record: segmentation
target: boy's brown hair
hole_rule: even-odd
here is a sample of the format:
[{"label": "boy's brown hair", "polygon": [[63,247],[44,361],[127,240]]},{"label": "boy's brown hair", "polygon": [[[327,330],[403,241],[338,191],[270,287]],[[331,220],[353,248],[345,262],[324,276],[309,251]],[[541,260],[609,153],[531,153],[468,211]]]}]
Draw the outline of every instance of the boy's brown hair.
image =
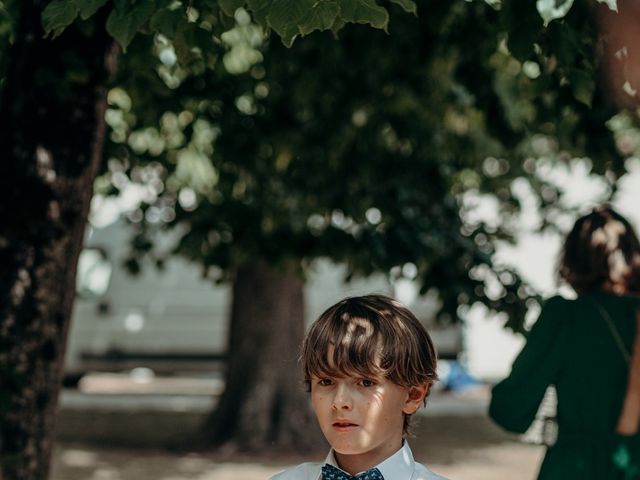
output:
[{"label": "boy's brown hair", "polygon": [[[305,381],[309,390],[312,376],[382,376],[403,387],[409,387],[427,384],[431,386],[437,379],[436,369],[437,359],[436,350],[428,333],[411,311],[399,302],[387,296],[373,294],[364,296],[346,298],[326,310],[312,325],[303,342],[300,359],[303,366]],[[405,414],[404,431],[408,432],[409,416]]]}]

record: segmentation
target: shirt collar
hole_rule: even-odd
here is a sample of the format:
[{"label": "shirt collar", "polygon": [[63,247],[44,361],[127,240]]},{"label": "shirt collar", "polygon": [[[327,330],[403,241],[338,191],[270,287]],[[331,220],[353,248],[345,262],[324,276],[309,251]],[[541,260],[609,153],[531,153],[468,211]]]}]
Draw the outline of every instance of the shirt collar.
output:
[{"label": "shirt collar", "polygon": [[[385,479],[389,480],[400,479],[410,479],[414,471],[415,463],[411,450],[407,442],[403,440],[403,446],[395,453],[374,467],[379,469]],[[326,463],[339,468],[337,461],[336,461],[333,449],[331,449],[324,463]]]}]

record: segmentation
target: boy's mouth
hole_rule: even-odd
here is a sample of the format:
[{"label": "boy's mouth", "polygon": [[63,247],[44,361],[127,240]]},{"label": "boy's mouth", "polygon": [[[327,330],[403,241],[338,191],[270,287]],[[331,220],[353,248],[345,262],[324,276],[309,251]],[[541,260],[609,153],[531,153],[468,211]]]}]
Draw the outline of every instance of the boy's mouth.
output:
[{"label": "boy's mouth", "polygon": [[358,425],[348,420],[346,420],[340,419],[333,422],[332,425],[335,428],[340,430],[341,429],[347,429],[353,427],[357,427]]}]

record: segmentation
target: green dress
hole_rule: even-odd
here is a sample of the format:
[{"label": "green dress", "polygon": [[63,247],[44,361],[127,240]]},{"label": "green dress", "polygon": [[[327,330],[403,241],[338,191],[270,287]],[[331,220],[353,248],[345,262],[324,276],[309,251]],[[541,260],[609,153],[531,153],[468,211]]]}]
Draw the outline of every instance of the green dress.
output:
[{"label": "green dress", "polygon": [[627,352],[632,352],[636,329],[635,311],[640,305],[639,298],[599,292],[583,295],[572,301],[556,296],[545,302],[539,318],[529,334],[526,345],[516,359],[509,376],[494,387],[489,413],[496,422],[509,431],[520,433],[525,432],[534,419],[540,403],[549,385],[554,385],[557,392],[557,418],[558,434],[556,443],[548,449],[538,476],[539,480],[578,480],[640,479],[640,435],[622,437],[614,433],[621,410],[627,386],[628,364],[606,320],[594,301],[607,311],[617,330]]}]

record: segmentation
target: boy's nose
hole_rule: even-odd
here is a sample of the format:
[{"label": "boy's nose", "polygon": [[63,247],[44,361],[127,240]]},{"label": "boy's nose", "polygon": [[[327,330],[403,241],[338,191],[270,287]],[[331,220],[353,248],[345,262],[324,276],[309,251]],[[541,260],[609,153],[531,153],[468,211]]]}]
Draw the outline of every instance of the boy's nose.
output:
[{"label": "boy's nose", "polygon": [[351,410],[353,405],[352,404],[352,398],[348,388],[342,385],[339,385],[335,392],[333,399],[333,408],[337,410]]}]

